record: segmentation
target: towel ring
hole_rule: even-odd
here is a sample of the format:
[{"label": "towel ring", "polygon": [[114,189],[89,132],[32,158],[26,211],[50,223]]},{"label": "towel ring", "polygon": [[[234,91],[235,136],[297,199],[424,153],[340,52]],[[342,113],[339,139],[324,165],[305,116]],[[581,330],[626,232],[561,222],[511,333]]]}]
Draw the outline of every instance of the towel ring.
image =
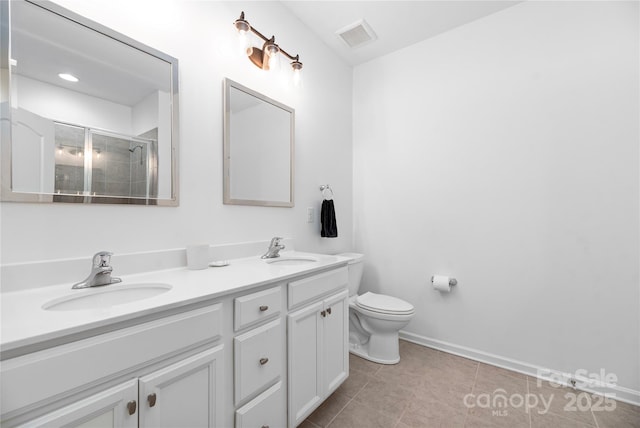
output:
[{"label": "towel ring", "polygon": [[[329,184],[325,184],[327,185],[320,185],[320,189],[324,198],[325,199],[330,200],[333,198],[334,194]],[[330,192],[330,195],[327,195],[326,191]]]}]

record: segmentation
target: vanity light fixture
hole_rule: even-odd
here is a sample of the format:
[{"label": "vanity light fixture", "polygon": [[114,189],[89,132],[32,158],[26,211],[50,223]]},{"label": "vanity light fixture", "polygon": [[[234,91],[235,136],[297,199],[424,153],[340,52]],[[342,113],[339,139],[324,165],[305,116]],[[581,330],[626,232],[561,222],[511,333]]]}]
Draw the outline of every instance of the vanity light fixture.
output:
[{"label": "vanity light fixture", "polygon": [[73,75],[68,73],[59,73],[58,76],[62,79],[70,82],[74,82],[74,83],[79,81],[79,79]]},{"label": "vanity light fixture", "polygon": [[[275,36],[268,38],[254,28],[246,21],[244,12],[241,12],[240,17],[234,22],[234,26],[238,32],[240,40],[241,47],[243,51],[254,65],[264,70],[277,70],[279,67],[279,60],[278,53],[280,53],[289,59],[293,72],[293,82],[294,86],[301,86],[301,74],[303,65],[299,59],[299,55],[292,56],[275,43]],[[262,49],[252,46],[248,36],[251,31],[264,41]]]}]

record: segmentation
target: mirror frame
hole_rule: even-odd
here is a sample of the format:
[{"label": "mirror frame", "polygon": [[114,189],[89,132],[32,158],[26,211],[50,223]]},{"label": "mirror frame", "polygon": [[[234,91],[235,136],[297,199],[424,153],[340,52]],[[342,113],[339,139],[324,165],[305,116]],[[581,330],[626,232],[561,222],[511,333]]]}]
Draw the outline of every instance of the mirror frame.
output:
[{"label": "mirror frame", "polygon": [[[294,207],[294,188],[295,142],[295,110],[287,105],[266,96],[228,78],[224,78],[224,118],[223,131],[224,135],[223,156],[224,161],[223,184],[224,188],[223,199],[224,204],[279,207]],[[231,153],[231,88],[237,89],[274,106],[290,113],[290,163],[289,186],[290,201],[250,200],[252,199],[234,199],[231,195],[231,179],[230,172],[232,164]]]},{"label": "mirror frame", "polygon": [[[178,59],[164,53],[127,36],[49,1],[41,0],[20,0],[67,19],[116,41],[127,45],[144,53],[158,58],[170,64],[171,93],[171,194],[169,198],[146,198],[122,196],[92,195],[65,195],[64,201],[54,201],[55,194],[48,194],[25,192],[16,192],[12,190],[12,138],[11,111],[6,112],[7,123],[2,114],[0,134],[1,140],[1,167],[0,202],[75,203],[123,204],[162,206],[179,206],[179,173],[178,169],[179,121],[179,92]],[[10,41],[11,32],[10,5],[13,1],[0,1],[0,68],[8,71],[0,74],[0,102],[11,103]]]}]

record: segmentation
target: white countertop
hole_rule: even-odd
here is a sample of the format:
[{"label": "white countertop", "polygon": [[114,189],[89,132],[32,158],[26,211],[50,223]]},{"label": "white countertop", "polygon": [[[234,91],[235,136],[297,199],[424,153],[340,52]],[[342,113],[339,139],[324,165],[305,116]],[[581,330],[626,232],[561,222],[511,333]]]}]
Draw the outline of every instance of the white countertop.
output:
[{"label": "white countertop", "polygon": [[127,284],[156,283],[171,284],[171,290],[160,295],[145,299],[103,308],[64,311],[46,310],[41,307],[50,301],[65,296],[95,292],[96,288],[76,290],[71,289],[72,284],[62,284],[5,293],[0,294],[1,321],[0,338],[0,349],[4,353],[35,345],[85,331],[203,301],[219,297],[297,276],[347,264],[348,258],[300,252],[281,252],[282,257],[312,257],[318,261],[299,265],[286,265],[270,264],[257,257],[229,260],[229,266],[213,267],[202,270],[189,270],[185,267],[123,276],[117,275],[117,266],[114,266],[113,276],[122,278],[122,283],[106,287],[126,286]]}]

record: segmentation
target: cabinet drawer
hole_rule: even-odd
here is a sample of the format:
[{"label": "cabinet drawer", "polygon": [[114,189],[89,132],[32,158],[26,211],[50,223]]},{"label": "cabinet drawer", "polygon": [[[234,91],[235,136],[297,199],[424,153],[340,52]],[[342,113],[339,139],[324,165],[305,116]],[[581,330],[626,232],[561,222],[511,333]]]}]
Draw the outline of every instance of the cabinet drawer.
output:
[{"label": "cabinet drawer", "polygon": [[284,355],[283,350],[284,343],[283,339],[284,331],[282,322],[278,319],[239,336],[234,339],[235,368],[235,402],[238,404],[270,383],[281,377]]},{"label": "cabinet drawer", "polygon": [[286,426],[286,413],[284,403],[284,390],[282,387],[282,382],[279,382],[270,388],[250,402],[236,411],[236,428],[258,428],[262,427],[271,428],[278,428]]},{"label": "cabinet drawer", "polygon": [[304,303],[308,302],[325,295],[335,290],[348,287],[348,272],[346,267],[336,269],[299,280],[288,283],[288,305],[289,309]]},{"label": "cabinet drawer", "polygon": [[237,331],[249,326],[256,324],[274,317],[281,312],[281,286],[272,288],[236,298],[234,302],[234,311],[235,315],[234,322],[234,329]]}]

